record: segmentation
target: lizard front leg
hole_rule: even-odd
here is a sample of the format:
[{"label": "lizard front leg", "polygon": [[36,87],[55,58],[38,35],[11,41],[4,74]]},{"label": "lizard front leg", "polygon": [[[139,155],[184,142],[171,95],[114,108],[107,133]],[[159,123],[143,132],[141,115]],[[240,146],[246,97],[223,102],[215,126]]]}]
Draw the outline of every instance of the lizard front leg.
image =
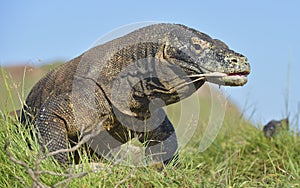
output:
[{"label": "lizard front leg", "polygon": [[162,109],[160,109],[162,114],[163,112],[164,114],[164,119],[159,126],[154,129],[153,130],[142,133],[142,136],[139,138],[140,142],[144,143],[146,146],[145,154],[153,160],[153,161],[158,162],[163,162],[165,165],[169,163],[174,159],[177,159],[177,154],[178,144],[176,135],[175,130],[172,124]]},{"label": "lizard front leg", "polygon": [[[69,95],[60,95],[60,96],[53,98],[48,99],[42,106],[37,114],[35,118],[34,125],[36,130],[36,134],[40,145],[45,151],[46,147],[50,153],[51,152],[62,149],[68,149],[68,135],[76,134],[76,128],[74,123],[74,119],[72,111],[73,111]],[[62,152],[53,157],[61,163],[68,163],[68,153]],[[74,129],[70,129],[71,126]]]}]

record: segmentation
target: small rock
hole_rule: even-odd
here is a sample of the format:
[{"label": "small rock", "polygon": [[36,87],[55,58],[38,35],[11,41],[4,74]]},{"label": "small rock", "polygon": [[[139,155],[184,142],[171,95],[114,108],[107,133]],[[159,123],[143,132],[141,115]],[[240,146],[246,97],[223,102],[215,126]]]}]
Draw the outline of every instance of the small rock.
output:
[{"label": "small rock", "polygon": [[272,120],[265,125],[263,129],[264,135],[268,138],[274,137],[274,136],[280,132],[282,131],[280,130],[289,130],[289,122],[288,118],[283,119],[278,121],[276,120]]}]

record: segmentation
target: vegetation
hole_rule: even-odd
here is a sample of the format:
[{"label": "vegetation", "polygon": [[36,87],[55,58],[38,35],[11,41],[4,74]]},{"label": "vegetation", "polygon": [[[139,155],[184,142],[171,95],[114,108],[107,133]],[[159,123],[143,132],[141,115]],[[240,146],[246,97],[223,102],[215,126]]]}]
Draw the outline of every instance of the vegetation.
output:
[{"label": "vegetation", "polygon": [[[199,145],[203,137],[203,133],[208,124],[212,102],[211,93],[216,92],[214,88],[210,91],[206,88],[201,88],[199,93],[192,96],[191,100],[198,99],[200,103],[189,104],[188,110],[192,112],[197,109],[197,105],[201,104],[200,119],[197,123],[197,128],[185,146],[180,149],[179,165],[175,167],[171,165],[165,167],[162,172],[153,167],[138,167],[119,165],[104,160],[98,161],[98,169],[93,168],[88,164],[87,154],[82,153],[83,165],[62,166],[50,157],[45,158],[38,148],[38,144],[32,140],[32,151],[24,140],[31,138],[28,130],[18,123],[10,112],[19,108],[32,85],[45,71],[37,76],[27,75],[16,80],[14,74],[12,77],[1,68],[0,90],[1,94],[0,103],[0,174],[0,187],[28,187],[32,186],[83,187],[300,187],[300,137],[290,132],[284,132],[271,139],[265,138],[262,131],[245,120],[233,104],[228,103],[222,126],[214,142],[203,152],[199,152]],[[166,108],[171,119],[178,128],[183,104],[179,103]]]}]

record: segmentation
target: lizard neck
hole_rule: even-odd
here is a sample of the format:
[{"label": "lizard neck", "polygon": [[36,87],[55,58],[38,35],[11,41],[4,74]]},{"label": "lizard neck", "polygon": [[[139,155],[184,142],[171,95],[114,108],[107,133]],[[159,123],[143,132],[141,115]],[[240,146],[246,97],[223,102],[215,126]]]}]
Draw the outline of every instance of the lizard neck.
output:
[{"label": "lizard neck", "polygon": [[122,112],[138,117],[144,118],[150,116],[150,106],[154,110],[170,104],[175,103],[189,96],[197,90],[204,82],[204,81],[182,87],[176,87],[191,80],[187,80],[187,74],[182,68],[172,61],[168,60],[165,54],[165,44],[149,43],[138,43],[138,44],[121,49],[114,54],[110,61],[104,69],[102,74],[107,76],[99,78],[99,82],[101,82],[105,89],[113,105],[117,107]]}]

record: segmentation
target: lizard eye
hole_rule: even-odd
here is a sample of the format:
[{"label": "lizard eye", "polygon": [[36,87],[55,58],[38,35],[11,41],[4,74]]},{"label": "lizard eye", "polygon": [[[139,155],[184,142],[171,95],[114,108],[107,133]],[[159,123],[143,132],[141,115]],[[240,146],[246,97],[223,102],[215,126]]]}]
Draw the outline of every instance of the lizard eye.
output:
[{"label": "lizard eye", "polygon": [[193,44],[193,45],[196,51],[197,50],[201,50],[201,48],[200,44]]},{"label": "lizard eye", "polygon": [[191,40],[191,50],[195,52],[196,53],[200,53],[201,50],[208,46],[208,43],[206,41],[202,40],[197,37],[192,37]]}]

